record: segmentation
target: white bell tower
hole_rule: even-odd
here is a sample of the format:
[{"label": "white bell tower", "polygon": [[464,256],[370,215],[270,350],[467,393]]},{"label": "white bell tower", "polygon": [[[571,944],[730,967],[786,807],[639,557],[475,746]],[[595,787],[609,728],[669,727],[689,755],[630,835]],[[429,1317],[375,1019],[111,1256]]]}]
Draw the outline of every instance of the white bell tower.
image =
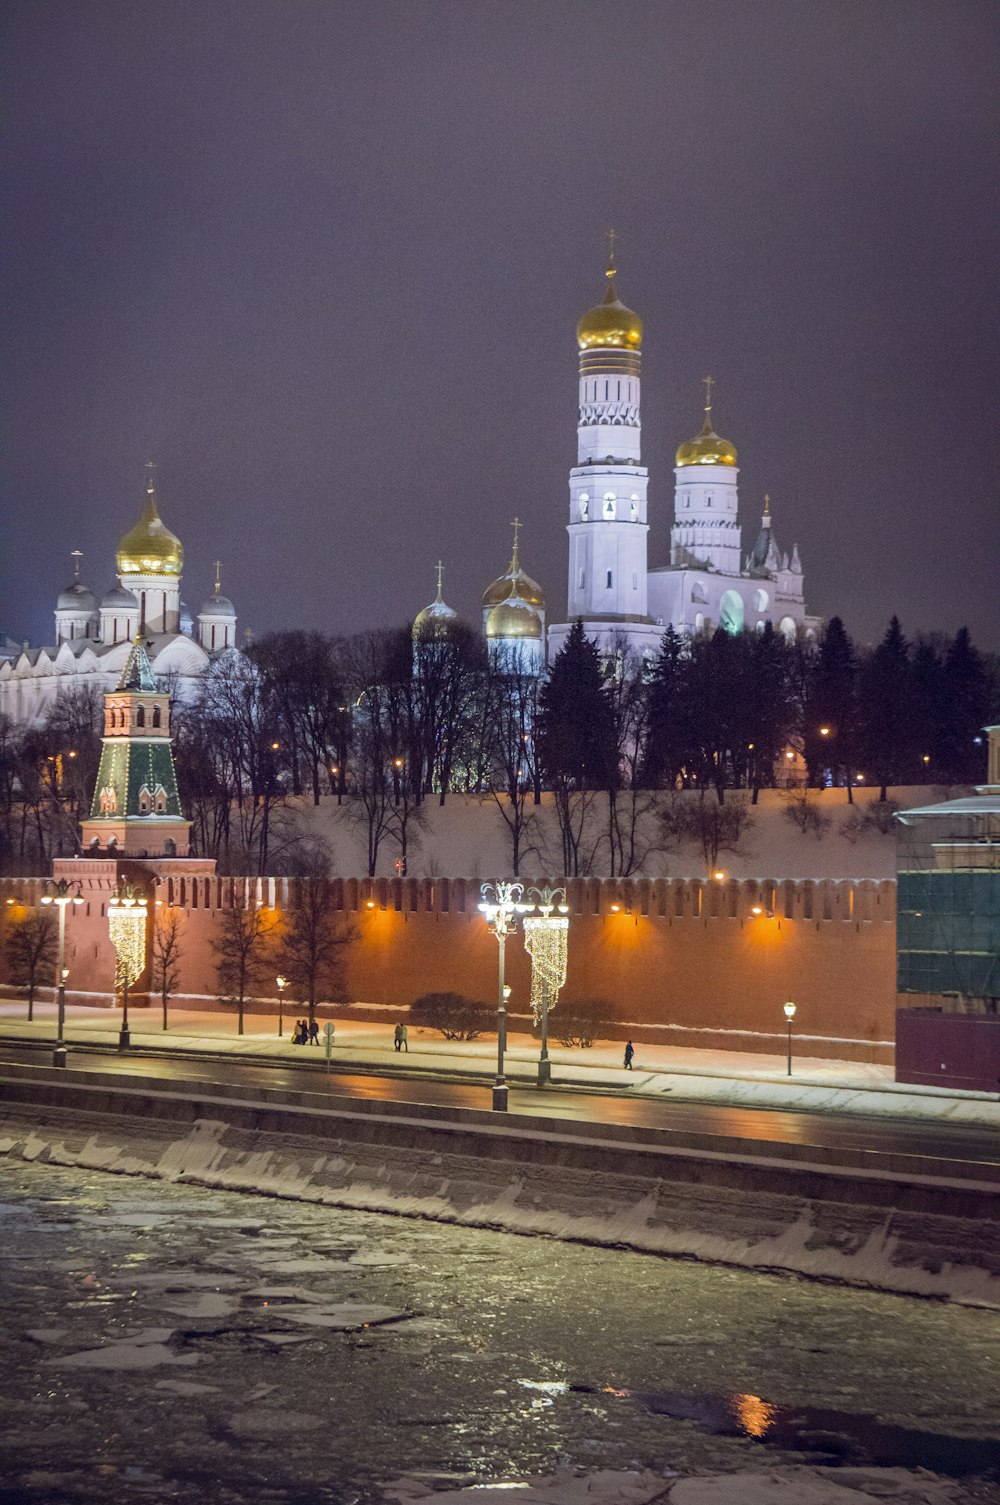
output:
[{"label": "white bell tower", "polygon": [[616,292],[615,231],[611,231],[606,293],[602,302],[583,316],[578,325],[579,374],[578,459],[570,474],[568,617],[593,621],[601,637],[615,624],[638,623],[647,618],[647,472],[640,460],[641,409],[640,390],[642,323],[638,316],[621,303]]}]

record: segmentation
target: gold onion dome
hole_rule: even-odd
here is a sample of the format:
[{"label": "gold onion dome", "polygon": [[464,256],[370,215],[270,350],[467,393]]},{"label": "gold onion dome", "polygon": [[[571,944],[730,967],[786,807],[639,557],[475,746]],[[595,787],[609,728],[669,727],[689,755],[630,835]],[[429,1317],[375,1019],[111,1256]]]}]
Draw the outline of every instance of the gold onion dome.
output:
[{"label": "gold onion dome", "polygon": [[706,378],[709,395],[705,408],[705,417],[702,429],[697,436],[681,444],[676,451],[676,466],[681,467],[700,465],[716,465],[737,466],[737,451],[735,446],[716,432],[712,422],[712,407],[710,398],[711,378]]},{"label": "gold onion dome", "polygon": [[640,317],[618,299],[615,284],[616,269],[612,260],[606,273],[607,281],[606,293],[602,302],[585,313],[577,325],[577,342],[580,350],[605,347],[640,350],[643,328]]},{"label": "gold onion dome", "polygon": [[616,274],[615,251],[616,231],[609,230],[609,254],[606,274],[607,284],[604,300],[582,316],[577,327],[577,338],[580,351],[597,348],[640,350],[643,328],[641,319],[618,299],[615,282]]},{"label": "gold onion dome", "polygon": [[457,620],[457,612],[444,602],[442,594],[443,564],[439,561],[436,567],[438,579],[437,595],[434,601],[417,613],[413,623],[412,633],[414,638],[424,636],[444,634],[451,623]]},{"label": "gold onion dome", "polygon": [[540,640],[542,636],[542,624],[540,616],[531,604],[517,596],[511,596],[493,607],[487,618],[485,629],[487,639],[531,639]]},{"label": "gold onion dome", "polygon": [[517,598],[532,608],[544,611],[545,599],[539,585],[524,573],[519,564],[518,552],[517,531],[521,524],[515,519],[515,536],[511,560],[507,572],[492,582],[483,593],[482,602],[484,609],[488,610],[511,598]]},{"label": "gold onion dome", "polygon": [[180,576],[183,564],[183,549],[180,541],[162,522],[157,509],[152,466],[147,466],[146,502],[138,522],[119,542],[117,553],[117,568],[119,575],[139,574]]}]

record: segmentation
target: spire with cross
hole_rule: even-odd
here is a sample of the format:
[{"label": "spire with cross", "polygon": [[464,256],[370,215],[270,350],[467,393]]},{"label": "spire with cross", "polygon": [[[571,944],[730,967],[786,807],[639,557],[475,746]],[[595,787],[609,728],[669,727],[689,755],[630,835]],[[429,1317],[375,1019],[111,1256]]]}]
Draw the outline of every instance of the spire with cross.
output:
[{"label": "spire with cross", "polygon": [[515,516],[512,524],[513,532],[513,546],[511,564],[511,574],[515,573],[519,567],[518,556],[518,537],[522,524],[519,517]]},{"label": "spire with cross", "polygon": [[214,595],[219,596],[221,589],[221,560],[214,561],[215,576]]},{"label": "spire with cross", "polygon": [[437,575],[437,602],[443,602],[443,597],[442,593],[443,587],[443,578],[444,566],[440,558],[435,567]]},{"label": "spire with cross", "polygon": [[74,562],[74,580],[77,584],[80,579],[80,560],[83,558],[82,551],[76,549],[71,552],[71,557]]}]

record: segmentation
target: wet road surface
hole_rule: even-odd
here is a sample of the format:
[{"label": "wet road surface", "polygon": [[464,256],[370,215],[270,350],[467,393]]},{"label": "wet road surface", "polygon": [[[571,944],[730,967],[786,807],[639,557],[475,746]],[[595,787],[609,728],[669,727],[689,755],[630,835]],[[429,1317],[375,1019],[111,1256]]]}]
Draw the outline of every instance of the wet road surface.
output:
[{"label": "wet road surface", "polygon": [[[950,1162],[958,1175],[1000,1182],[1000,1137],[989,1129],[852,1115],[701,1104],[631,1096],[628,1090],[607,1094],[564,1087],[540,1088],[519,1084],[511,1088],[509,1116],[525,1115],[584,1123],[633,1126],[657,1131],[719,1139],[722,1150],[727,1140],[744,1139],[775,1146],[816,1146],[828,1150],[913,1158],[915,1172],[925,1160],[929,1174],[940,1161]],[[322,1066],[252,1065],[233,1057],[198,1058],[72,1050],[69,1071],[76,1069],[154,1086],[156,1081],[189,1082],[206,1088],[215,1082],[265,1090],[315,1093],[319,1103],[328,1094],[397,1103],[483,1110],[490,1108],[490,1083],[438,1079],[423,1072],[392,1074],[381,1071],[349,1071],[335,1065],[328,1076]],[[48,1064],[52,1046],[27,1043],[0,1047],[0,1062]]]}]

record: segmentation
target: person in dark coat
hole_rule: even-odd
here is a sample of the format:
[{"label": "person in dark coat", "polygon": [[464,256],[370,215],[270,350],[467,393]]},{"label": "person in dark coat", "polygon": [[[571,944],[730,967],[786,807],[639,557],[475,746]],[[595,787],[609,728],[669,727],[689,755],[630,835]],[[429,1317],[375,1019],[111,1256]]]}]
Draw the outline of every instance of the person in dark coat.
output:
[{"label": "person in dark coat", "polygon": [[394,1050],[398,1053],[401,1051],[403,1039],[403,1027],[402,1023],[397,1023],[394,1030]]},{"label": "person in dark coat", "polygon": [[634,1048],[632,1042],[628,1041],[625,1047],[624,1056],[624,1069],[632,1070],[633,1066]]},{"label": "person in dark coat", "polygon": [[319,1023],[314,1017],[308,1024],[308,1040],[310,1044],[319,1045]]}]

